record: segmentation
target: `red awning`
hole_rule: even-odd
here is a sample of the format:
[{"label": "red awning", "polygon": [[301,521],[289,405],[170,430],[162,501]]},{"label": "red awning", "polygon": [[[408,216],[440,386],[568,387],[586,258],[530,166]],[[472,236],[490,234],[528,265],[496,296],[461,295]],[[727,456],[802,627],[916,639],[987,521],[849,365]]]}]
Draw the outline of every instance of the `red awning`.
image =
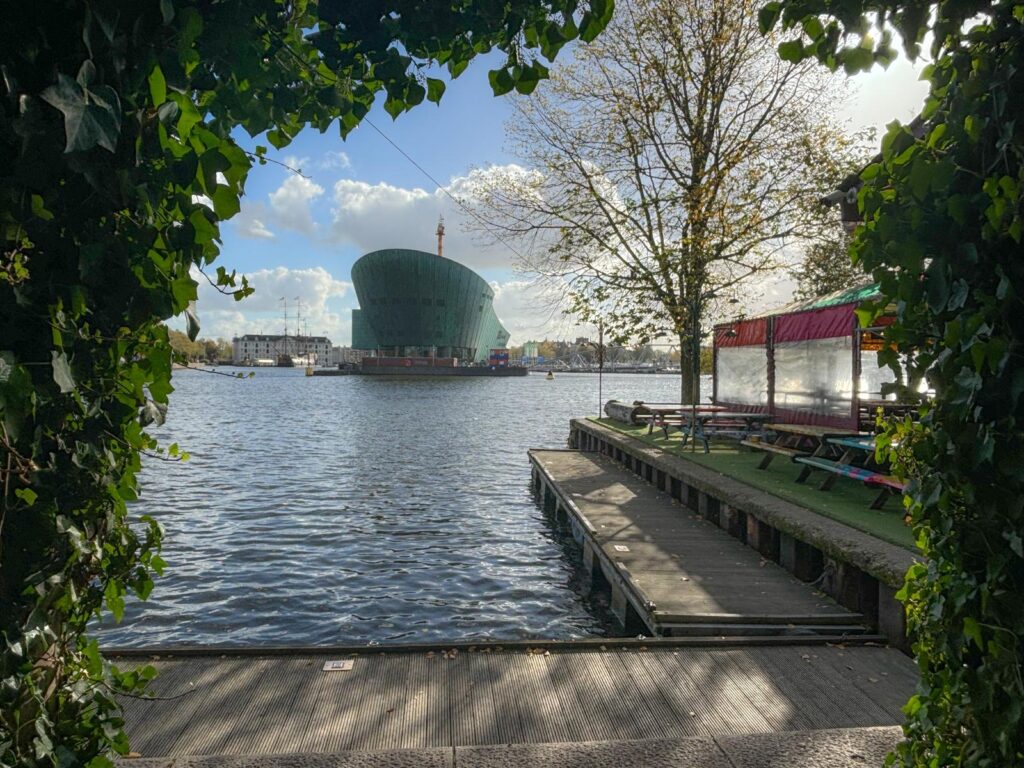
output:
[{"label": "red awning", "polygon": [[776,317],[773,336],[775,343],[779,343],[849,336],[853,333],[854,325],[854,311],[858,305],[853,303],[784,315]]},{"label": "red awning", "polygon": [[715,345],[721,347],[732,347],[762,345],[766,345],[768,322],[767,318],[757,318],[715,326]]}]

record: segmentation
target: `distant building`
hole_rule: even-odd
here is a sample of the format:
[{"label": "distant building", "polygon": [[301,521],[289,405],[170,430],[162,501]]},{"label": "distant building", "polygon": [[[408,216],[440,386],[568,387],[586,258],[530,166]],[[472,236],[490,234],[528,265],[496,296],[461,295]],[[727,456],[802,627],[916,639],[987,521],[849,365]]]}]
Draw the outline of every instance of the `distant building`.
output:
[{"label": "distant building", "polygon": [[386,357],[417,357],[456,358],[460,361],[487,362],[492,349],[506,348],[510,334],[501,324],[493,308],[494,291],[479,275],[459,263],[432,253],[403,249],[387,249],[366,254],[352,266],[352,279],[360,306],[352,315],[352,345],[353,349],[372,350]]},{"label": "distant building", "polygon": [[316,364],[329,365],[332,345],[329,338],[321,336],[294,336],[255,334],[248,334],[232,338],[232,362],[236,365],[252,365],[262,361],[272,361],[276,363],[279,357],[286,355],[293,358],[311,357]]},{"label": "distant building", "polygon": [[340,364],[358,364],[364,356],[371,355],[370,351],[341,346],[333,346],[328,359],[328,364],[332,366],[336,366]]}]

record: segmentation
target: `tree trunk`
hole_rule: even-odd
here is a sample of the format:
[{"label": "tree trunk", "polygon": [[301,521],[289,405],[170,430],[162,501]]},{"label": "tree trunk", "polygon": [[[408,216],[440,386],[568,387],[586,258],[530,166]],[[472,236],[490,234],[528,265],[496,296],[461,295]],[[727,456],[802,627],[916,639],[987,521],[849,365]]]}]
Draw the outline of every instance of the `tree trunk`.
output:
[{"label": "tree trunk", "polygon": [[687,404],[694,402],[694,393],[697,392],[699,401],[699,377],[695,386],[693,373],[694,367],[692,342],[688,335],[680,333],[680,403]]}]

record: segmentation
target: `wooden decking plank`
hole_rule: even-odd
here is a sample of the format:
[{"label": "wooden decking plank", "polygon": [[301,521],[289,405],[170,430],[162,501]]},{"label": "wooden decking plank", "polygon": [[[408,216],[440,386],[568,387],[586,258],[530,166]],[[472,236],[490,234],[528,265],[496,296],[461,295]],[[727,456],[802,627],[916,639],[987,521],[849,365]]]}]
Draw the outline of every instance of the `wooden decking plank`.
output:
[{"label": "wooden decking plank", "polygon": [[[185,663],[165,663],[157,668],[158,674],[150,688],[151,695],[163,699],[153,698],[149,699],[130,697],[118,697],[122,704],[122,712],[124,719],[138,724],[138,728],[130,741],[130,750],[143,754],[148,754],[153,742],[160,738],[160,733],[169,725],[160,717],[168,701],[180,702],[183,706],[186,699],[194,694],[194,686],[190,685],[195,675],[195,667]],[[126,669],[133,668],[137,665],[123,664],[117,666]],[[137,666],[144,666],[152,662],[148,661]],[[153,727],[160,728],[159,732],[154,732]],[[181,721],[184,728],[185,721]]]},{"label": "wooden decking plank", "polygon": [[515,681],[503,661],[505,655],[483,654],[477,654],[487,662],[491,694],[493,700],[499,739],[496,743],[522,743],[530,740],[525,735],[521,705],[527,702],[520,702]]},{"label": "wooden decking plank", "polygon": [[686,665],[691,676],[697,678],[699,686],[708,686],[724,698],[730,711],[734,713],[739,724],[739,733],[767,732],[774,730],[772,724],[761,712],[751,700],[744,687],[736,684],[726,667],[714,659],[719,654],[711,649],[688,654]]},{"label": "wooden decking plank", "polygon": [[[463,719],[472,726],[467,735],[455,744],[491,744],[502,743],[503,739],[498,722],[498,717],[494,697],[495,682],[492,675],[493,670],[489,659],[483,654],[463,653],[452,663],[458,667],[464,686],[464,695],[461,701],[461,706],[465,707]],[[453,708],[453,718],[458,719],[456,712]]]},{"label": "wooden decking plank", "polygon": [[256,724],[265,719],[267,712],[277,703],[277,686],[281,679],[275,665],[264,659],[254,659],[252,666],[252,672],[258,682],[251,691],[244,702],[238,716],[225,735],[217,753],[222,754],[249,754],[253,752],[259,733]]},{"label": "wooden decking plank", "polygon": [[[803,668],[809,679],[809,683],[819,696],[830,702],[837,714],[841,713],[845,720],[844,726],[870,726],[879,724],[887,721],[883,710],[875,706],[869,697],[850,681],[845,679],[824,657],[830,648],[809,648],[798,656],[805,662]],[[788,654],[792,666],[796,666],[795,654]]]},{"label": "wooden decking plank", "polygon": [[543,658],[549,671],[549,678],[561,705],[562,714],[571,741],[591,741],[607,739],[609,731],[605,726],[604,713],[588,696],[581,696],[577,681],[573,679],[574,672],[567,654],[552,654]]},{"label": "wooden decking plank", "polygon": [[629,652],[612,653],[619,662],[643,697],[645,704],[654,715],[664,738],[672,738],[698,735],[701,731],[696,726],[692,718],[673,707],[664,689],[663,678],[659,670],[657,680],[640,657],[648,654]]},{"label": "wooden decking plank", "polygon": [[317,711],[321,686],[325,683],[321,660],[301,656],[271,660],[277,671],[270,680],[274,690],[272,703],[252,722],[256,733],[256,751],[260,753],[281,753],[297,751],[307,748],[311,741],[313,715]]},{"label": "wooden decking plank", "polygon": [[152,735],[152,739],[145,739],[137,744],[138,751],[142,754],[156,756],[177,753],[179,737],[187,727],[195,713],[201,706],[210,688],[215,684],[225,668],[216,660],[205,659],[187,668],[189,673],[182,678],[188,689],[196,692],[175,700],[176,707],[154,707],[149,714],[146,725]]},{"label": "wooden decking plank", "polygon": [[684,656],[672,656],[665,659],[673,676],[685,676],[689,681],[689,685],[704,704],[704,709],[714,714],[723,725],[719,733],[736,734],[764,730],[767,724],[755,713],[753,722],[749,722],[745,712],[740,711],[740,705],[748,705],[744,698],[742,702],[733,699],[730,695],[734,691],[726,690],[723,685],[723,677],[706,656],[706,652],[701,649],[694,649],[692,653],[688,653]]},{"label": "wooden decking plank", "polygon": [[757,648],[750,655],[756,662],[764,665],[770,676],[786,693],[789,698],[813,724],[813,728],[827,728],[844,727],[850,725],[850,716],[842,706],[841,702],[834,701],[835,693],[831,690],[820,690],[814,677],[809,673],[801,656],[811,649],[796,648],[796,654],[775,654],[776,648]]},{"label": "wooden decking plank", "polygon": [[[638,606],[653,604],[660,615],[691,616],[706,614],[750,615],[767,624],[855,624],[860,619],[780,567],[698,515],[694,515],[648,483],[601,456],[571,451],[531,451],[531,458],[554,486],[556,494],[575,509],[592,532],[588,534],[607,562],[625,578]],[[652,616],[653,626],[661,620]]]},{"label": "wooden decking plank", "polygon": [[[818,656],[831,667],[833,674],[841,678],[846,685],[851,685],[863,694],[867,702],[865,706],[874,718],[874,724],[882,724],[891,722],[893,718],[902,719],[902,708],[906,703],[908,697],[901,695],[891,686],[886,683],[889,673],[885,660],[888,654],[849,654],[843,649],[831,647],[817,649]],[[903,674],[901,669],[895,674]]]},{"label": "wooden decking plank", "polygon": [[811,729],[814,723],[808,718],[775,686],[774,682],[761,667],[750,663],[749,656],[742,651],[725,649],[713,654],[714,660],[723,668],[733,681],[743,689],[746,696],[770,724],[775,731],[793,731]]},{"label": "wooden decking plank", "polygon": [[233,752],[232,735],[238,730],[241,723],[239,719],[225,721],[223,728],[212,728],[209,723],[210,716],[227,707],[240,713],[240,718],[244,718],[247,710],[260,685],[260,667],[258,658],[251,661],[233,665],[230,671],[231,683],[228,689],[221,695],[216,694],[225,686],[215,686],[215,695],[204,697],[203,707],[198,710],[179,737],[187,746],[188,753],[192,755],[225,755]]},{"label": "wooden decking plank", "polygon": [[406,698],[396,711],[398,728],[393,748],[400,749],[446,746],[450,744],[447,696],[439,670],[442,661],[435,655],[416,654],[410,655],[405,683]]},{"label": "wooden decking plank", "polygon": [[401,740],[402,720],[401,711],[407,703],[412,694],[407,685],[410,664],[418,662],[407,656],[386,658],[378,656],[372,666],[373,681],[376,691],[370,693],[357,714],[357,723],[353,726],[345,748],[352,750],[381,750],[397,748],[396,743]]},{"label": "wooden decking plank", "polygon": [[688,718],[692,724],[693,735],[704,736],[729,732],[726,722],[721,715],[713,710],[709,703],[699,692],[688,677],[680,672],[673,655],[657,653],[636,654],[648,668],[652,677],[660,687],[666,699],[676,713],[678,720],[685,722],[684,718]]},{"label": "wooden decking plank", "polygon": [[618,649],[610,638],[606,652],[570,650],[543,655],[519,653],[460,653],[454,661],[421,653],[358,656],[352,672],[322,672],[323,657],[194,658],[155,662],[164,675],[160,693],[173,696],[194,681],[197,692],[182,698],[147,702],[131,708],[127,723],[133,749],[148,757],[209,753],[232,754],[307,753],[434,746],[655,738],[895,724],[903,722],[899,706],[913,692],[914,663],[894,650],[878,647],[830,647],[823,645],[632,650]]},{"label": "wooden decking plank", "polygon": [[327,672],[318,667],[315,673],[321,682],[316,690],[315,704],[305,741],[299,750],[319,753],[336,752],[347,747],[351,742],[353,728],[361,712],[364,700],[368,698],[376,682],[373,668],[378,657],[355,657],[353,668],[349,671]]},{"label": "wooden decking plank", "polygon": [[662,719],[666,713],[657,709],[657,700],[652,702],[645,694],[644,690],[627,668],[624,662],[631,654],[601,652],[591,655],[595,663],[599,662],[605,671],[606,679],[612,682],[615,695],[632,714],[634,739],[665,738],[669,732],[673,731],[674,718],[670,716],[667,723]]},{"label": "wooden decking plank", "polygon": [[572,671],[572,680],[579,697],[586,700],[593,705],[599,714],[595,716],[595,722],[606,722],[609,726],[608,730],[609,738],[616,739],[637,739],[640,731],[635,722],[636,714],[619,695],[606,667],[597,654],[572,654],[565,657]]},{"label": "wooden decking plank", "polygon": [[542,655],[526,655],[498,654],[494,656],[507,671],[509,680],[519,701],[519,708],[525,742],[543,743],[568,741],[572,740],[557,692],[552,684],[549,669]]}]

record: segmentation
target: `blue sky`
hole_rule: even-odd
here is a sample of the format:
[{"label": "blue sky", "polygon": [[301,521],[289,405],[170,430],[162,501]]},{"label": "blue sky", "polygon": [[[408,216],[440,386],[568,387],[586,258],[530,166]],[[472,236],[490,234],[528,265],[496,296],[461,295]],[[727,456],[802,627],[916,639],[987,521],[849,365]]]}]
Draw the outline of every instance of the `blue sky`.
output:
[{"label": "blue sky", "polygon": [[[286,297],[294,318],[294,299],[300,296],[309,332],[329,335],[335,344],[350,344],[350,310],[358,304],[349,282],[351,265],[362,254],[378,248],[403,247],[434,251],[437,242],[434,232],[439,214],[446,218],[445,254],[475,269],[496,288],[495,308],[518,344],[530,338],[571,338],[577,334],[572,320],[538,310],[528,278],[513,272],[511,252],[499,247],[481,248],[459,224],[465,216],[427,177],[368,124],[361,125],[343,142],[335,128],[323,135],[307,129],[288,148],[267,156],[302,169],[302,177],[271,163],[252,169],[241,213],[223,227],[222,266],[248,274],[257,294],[237,304],[202,285],[198,305],[204,336],[225,337],[251,332],[280,333],[283,325],[279,298]],[[471,169],[517,162],[506,150],[504,126],[516,95],[494,98],[487,81],[488,58],[475,61],[459,79],[450,82],[439,107],[426,102],[394,121],[377,105],[368,118],[441,184],[456,188]],[[889,68],[860,76],[840,115],[852,131],[869,125],[880,129],[893,118],[908,119],[915,114],[926,92],[913,67],[901,59]],[[768,304],[785,302],[793,287],[785,278],[768,284],[761,299]],[[247,149],[264,142],[241,135],[239,139]]]}]

